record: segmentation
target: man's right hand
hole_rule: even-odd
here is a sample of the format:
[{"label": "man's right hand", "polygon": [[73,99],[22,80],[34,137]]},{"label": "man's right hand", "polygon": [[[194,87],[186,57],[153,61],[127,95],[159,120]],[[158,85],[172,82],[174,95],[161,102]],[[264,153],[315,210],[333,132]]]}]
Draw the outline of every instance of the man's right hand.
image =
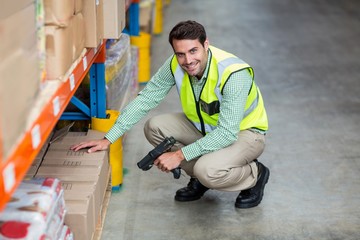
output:
[{"label": "man's right hand", "polygon": [[90,148],[86,151],[89,153],[108,149],[108,148],[111,143],[108,139],[104,138],[104,139],[88,141],[86,142],[82,142],[78,144],[76,144],[70,147],[71,150],[76,151],[77,151],[84,148]]}]

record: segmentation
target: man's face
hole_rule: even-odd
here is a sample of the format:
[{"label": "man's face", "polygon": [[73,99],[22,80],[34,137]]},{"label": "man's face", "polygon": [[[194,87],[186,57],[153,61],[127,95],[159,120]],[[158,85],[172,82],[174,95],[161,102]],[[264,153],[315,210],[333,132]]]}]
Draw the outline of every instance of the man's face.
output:
[{"label": "man's face", "polygon": [[174,39],[172,43],[173,43],[173,48],[178,61],[180,66],[191,76],[196,76],[199,80],[203,74],[206,67],[208,55],[208,51],[209,43],[207,39],[204,43],[204,46],[202,46],[198,39],[192,40],[187,39],[185,40],[178,40]]}]

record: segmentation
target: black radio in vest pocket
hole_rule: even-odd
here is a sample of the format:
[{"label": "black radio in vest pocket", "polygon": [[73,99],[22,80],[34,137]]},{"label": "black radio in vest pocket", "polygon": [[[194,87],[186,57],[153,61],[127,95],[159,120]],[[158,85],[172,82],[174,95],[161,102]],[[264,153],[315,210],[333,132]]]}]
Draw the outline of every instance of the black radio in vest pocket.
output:
[{"label": "black radio in vest pocket", "polygon": [[203,111],[209,115],[213,115],[219,113],[220,111],[220,102],[218,101],[214,101],[210,103],[206,103],[206,102],[200,99],[200,104],[202,112]]}]

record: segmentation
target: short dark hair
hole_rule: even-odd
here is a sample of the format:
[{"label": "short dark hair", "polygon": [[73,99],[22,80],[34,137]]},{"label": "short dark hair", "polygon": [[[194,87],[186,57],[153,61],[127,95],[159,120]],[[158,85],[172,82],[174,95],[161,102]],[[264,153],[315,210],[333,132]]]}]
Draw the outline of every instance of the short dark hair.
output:
[{"label": "short dark hair", "polygon": [[170,31],[169,36],[169,43],[173,46],[172,42],[174,39],[179,40],[189,39],[192,40],[198,39],[200,43],[204,46],[204,43],[207,37],[206,34],[205,28],[199,23],[195,21],[189,20],[185,21],[183,21],[174,26],[172,30]]}]

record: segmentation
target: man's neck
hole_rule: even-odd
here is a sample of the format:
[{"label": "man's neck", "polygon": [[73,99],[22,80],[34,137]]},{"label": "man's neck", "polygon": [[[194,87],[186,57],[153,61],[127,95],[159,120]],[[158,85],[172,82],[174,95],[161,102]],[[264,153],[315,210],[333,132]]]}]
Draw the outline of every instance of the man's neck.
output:
[{"label": "man's neck", "polygon": [[204,74],[200,75],[197,75],[195,76],[196,80],[201,80],[203,75]]}]

